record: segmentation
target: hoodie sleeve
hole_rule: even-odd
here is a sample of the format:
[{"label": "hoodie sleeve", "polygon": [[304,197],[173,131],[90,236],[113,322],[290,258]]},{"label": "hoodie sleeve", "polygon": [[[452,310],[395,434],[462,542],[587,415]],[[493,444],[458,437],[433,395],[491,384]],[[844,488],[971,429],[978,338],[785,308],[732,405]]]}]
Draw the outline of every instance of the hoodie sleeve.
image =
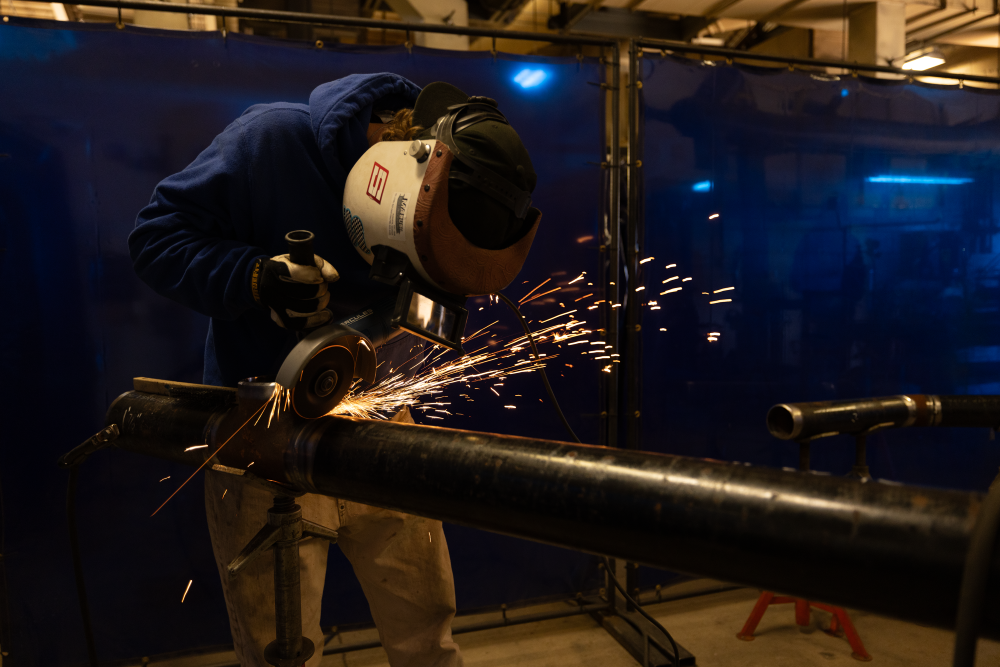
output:
[{"label": "hoodie sleeve", "polygon": [[136,274],[158,293],[210,317],[233,320],[255,305],[250,288],[250,272],[256,258],[268,255],[264,250],[251,244],[253,224],[251,210],[250,156],[242,122],[238,120],[228,127],[184,170],[163,180],[156,188],[149,204],[138,215],[136,227],[127,240]]}]

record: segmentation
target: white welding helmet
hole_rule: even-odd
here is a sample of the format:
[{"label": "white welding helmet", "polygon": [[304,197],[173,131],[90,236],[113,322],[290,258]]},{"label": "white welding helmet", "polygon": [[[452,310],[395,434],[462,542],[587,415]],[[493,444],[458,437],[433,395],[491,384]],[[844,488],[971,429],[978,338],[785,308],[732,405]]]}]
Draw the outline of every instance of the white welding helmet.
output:
[{"label": "white welding helmet", "polygon": [[492,99],[469,97],[450,84],[437,83],[425,87],[414,107],[414,124],[425,128],[415,141],[386,141],[375,144],[359,160],[348,175],[343,198],[343,217],[349,236],[360,255],[373,267],[372,278],[393,283],[411,270],[434,287],[453,295],[470,296],[497,292],[512,282],[522,267],[536,233],[541,214],[530,205],[535,176],[523,145]]}]

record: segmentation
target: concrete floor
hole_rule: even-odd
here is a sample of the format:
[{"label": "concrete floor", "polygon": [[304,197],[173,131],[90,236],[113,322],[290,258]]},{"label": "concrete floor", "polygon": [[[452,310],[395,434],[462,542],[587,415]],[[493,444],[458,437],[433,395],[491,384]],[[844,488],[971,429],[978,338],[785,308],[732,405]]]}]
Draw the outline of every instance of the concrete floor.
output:
[{"label": "concrete floor", "polygon": [[[698,667],[768,667],[849,666],[862,664],[852,659],[847,640],[830,636],[815,628],[829,626],[829,614],[813,611],[813,630],[802,633],[795,624],[792,605],[782,605],[770,608],[759,625],[754,642],[744,642],[735,638],[750,612],[759,593],[755,590],[740,589],[646,606],[646,610],[659,620],[679,642],[696,656]],[[468,667],[524,666],[635,667],[638,663],[588,616],[576,616],[457,635]],[[915,625],[855,610],[849,614],[875,664],[887,667],[950,666],[953,646],[953,632]],[[389,667],[383,649],[377,648],[324,657],[322,667]],[[209,667],[234,663],[234,654],[230,652],[166,661],[152,661],[152,667]],[[1000,642],[980,640],[976,666],[1000,666]],[[338,634],[333,643],[354,643],[376,638],[374,629]],[[566,602],[511,611],[510,616],[566,608]],[[457,618],[456,627],[497,616],[493,615]]]}]

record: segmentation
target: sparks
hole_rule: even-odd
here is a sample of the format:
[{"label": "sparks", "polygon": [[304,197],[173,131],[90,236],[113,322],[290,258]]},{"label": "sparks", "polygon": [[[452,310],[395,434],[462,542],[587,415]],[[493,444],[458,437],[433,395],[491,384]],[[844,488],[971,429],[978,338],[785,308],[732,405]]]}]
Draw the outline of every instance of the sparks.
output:
[{"label": "sparks", "polygon": [[272,403],[279,399],[282,395],[284,391],[280,385],[275,384],[275,388],[271,397],[259,408],[217,448],[213,454],[205,459],[205,460],[150,516],[154,516],[210,461],[214,459],[221,449],[239,432],[256,417],[263,414],[264,410]]},{"label": "sparks", "polygon": [[183,604],[193,582],[193,580],[189,580],[189,582],[182,596],[181,604],[182,603]]},{"label": "sparks", "polygon": [[733,286],[729,286],[731,287],[727,287],[716,290],[713,291],[713,294],[728,291],[733,290],[736,288]]},{"label": "sparks", "polygon": [[674,264],[670,264],[665,267],[667,269],[675,268],[678,265]]},{"label": "sparks", "polygon": [[733,300],[731,299],[723,299],[719,300],[711,301],[708,303],[711,305],[721,303],[731,302]]},{"label": "sparks", "polygon": [[650,257],[640,260],[639,265],[644,264],[656,258],[653,257]]},{"label": "sparks", "polygon": [[665,284],[674,280],[678,280],[679,278],[679,276],[673,276],[661,282]]},{"label": "sparks", "polygon": [[158,481],[162,482],[168,479],[170,479],[170,476],[167,476]]},{"label": "sparks", "polygon": [[570,285],[575,283],[584,279],[584,274],[581,274],[581,275],[574,279],[568,283]]},{"label": "sparks", "polygon": [[[422,371],[411,377],[401,372],[386,378],[378,384],[363,390],[353,390],[334,409],[331,414],[373,419],[386,419],[404,406],[416,407],[424,396],[432,397],[443,393],[448,385],[459,383],[467,385],[473,382],[501,379],[506,376],[535,370],[544,367],[544,363],[536,359],[523,359],[504,366],[505,360],[513,359],[516,353],[514,349],[502,349],[497,352],[486,351],[485,347],[465,356]],[[533,333],[537,341],[555,334],[555,330],[564,325],[559,325]],[[479,366],[502,361],[502,367],[490,370],[479,370]],[[422,407],[445,405],[449,403],[422,403]],[[419,359],[415,365],[423,363],[424,359]],[[429,418],[441,418],[431,415],[425,415]],[[491,385],[490,390],[499,395]],[[521,339],[515,339],[509,345]]]},{"label": "sparks", "polygon": [[522,305],[539,298],[560,290],[563,288],[557,287],[553,289],[546,292],[535,295],[530,298],[527,298],[523,301],[519,303]]},{"label": "sparks", "polygon": [[576,302],[594,295],[592,293],[580,297],[574,300],[574,302]]},{"label": "sparks", "polygon": [[209,446],[206,443],[205,445],[191,446],[185,449],[184,451],[186,452],[199,449],[206,448]]},{"label": "sparks", "polygon": [[577,312],[577,310],[571,310],[573,311],[568,311],[552,317],[545,320],[542,320],[538,323],[545,323],[562,316],[571,314]]},{"label": "sparks", "polygon": [[532,290],[519,300],[519,303],[523,303],[528,297],[551,280],[550,278],[544,281]]}]

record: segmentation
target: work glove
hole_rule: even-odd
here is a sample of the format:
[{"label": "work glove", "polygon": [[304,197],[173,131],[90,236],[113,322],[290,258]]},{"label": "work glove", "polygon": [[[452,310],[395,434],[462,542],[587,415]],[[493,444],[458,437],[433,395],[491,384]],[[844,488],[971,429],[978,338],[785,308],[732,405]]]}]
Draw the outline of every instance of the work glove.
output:
[{"label": "work glove", "polygon": [[270,258],[260,258],[256,261],[251,276],[251,290],[256,303],[270,309],[272,320],[281,327],[297,331],[322,326],[331,320],[332,313],[325,309],[329,302],[328,283],[339,279],[339,275],[333,265],[314,254],[315,266],[305,266],[292,263],[287,253]]}]

